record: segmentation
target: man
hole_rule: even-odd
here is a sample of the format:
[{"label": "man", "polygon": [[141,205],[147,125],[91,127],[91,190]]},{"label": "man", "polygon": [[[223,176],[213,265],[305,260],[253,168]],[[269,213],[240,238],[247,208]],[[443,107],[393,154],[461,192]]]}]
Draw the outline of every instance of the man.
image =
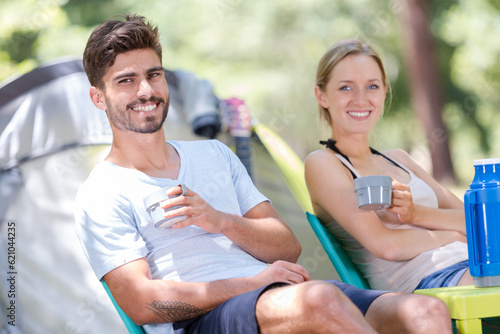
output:
[{"label": "man", "polygon": [[[96,107],[106,111],[113,131],[112,149],[106,159],[97,165],[77,195],[76,228],[86,254],[98,278],[105,280],[117,302],[133,321],[145,327],[148,333],[346,333],[404,332],[423,333],[451,333],[449,314],[445,305],[437,299],[420,295],[403,295],[370,290],[361,290],[339,282],[312,281],[305,269],[296,263],[302,249],[294,235],[267,199],[256,189],[238,158],[226,147],[217,141],[166,142],[162,125],[167,116],[169,93],[163,72],[161,50],[157,30],[139,16],[126,15],[124,21],[105,21],[90,36],[84,54],[84,67],[91,83],[90,96]],[[175,223],[172,228],[156,228],[145,207],[143,199],[159,188],[168,188],[166,195],[181,195],[161,202],[164,209],[180,206],[164,213],[166,219],[186,214],[186,219]],[[179,184],[185,184],[187,192],[183,190]]]}]

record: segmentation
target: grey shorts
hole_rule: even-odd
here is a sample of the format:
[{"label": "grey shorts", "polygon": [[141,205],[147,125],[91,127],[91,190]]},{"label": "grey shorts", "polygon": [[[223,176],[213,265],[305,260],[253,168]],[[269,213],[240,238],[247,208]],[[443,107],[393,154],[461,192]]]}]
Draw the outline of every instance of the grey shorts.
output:
[{"label": "grey shorts", "polygon": [[[208,333],[227,334],[258,334],[259,332],[255,314],[255,306],[258,299],[262,293],[272,288],[287,285],[286,283],[274,283],[262,288],[239,295],[232,298],[223,303],[213,310],[207,313],[202,316],[173,324],[175,334],[204,334]],[[334,280],[331,281],[327,281],[337,286],[360,310],[364,315],[374,299],[387,291],[368,290],[362,289]]]}]

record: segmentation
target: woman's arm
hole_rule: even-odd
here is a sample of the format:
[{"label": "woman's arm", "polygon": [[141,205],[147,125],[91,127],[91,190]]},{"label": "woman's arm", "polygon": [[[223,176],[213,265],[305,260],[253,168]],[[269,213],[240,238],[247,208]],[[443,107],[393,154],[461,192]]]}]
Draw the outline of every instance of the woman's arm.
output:
[{"label": "woman's arm", "polygon": [[378,257],[388,260],[405,260],[410,259],[425,251],[437,248],[454,241],[460,240],[464,241],[466,237],[455,231],[435,231],[423,229],[389,229],[384,225],[375,212],[359,209],[357,203],[352,176],[349,172],[335,156],[328,151],[316,151],[307,158],[305,164],[305,175],[314,210],[319,219],[325,222],[335,220],[353,237],[373,254]]},{"label": "woman's arm", "polygon": [[405,152],[401,150],[390,150],[387,155],[403,164],[432,188],[436,195],[438,200],[438,208],[434,208],[418,205],[413,203],[411,192],[407,185],[394,181],[393,184],[393,206],[386,211],[396,213],[401,222],[411,224],[428,229],[458,231],[464,235],[466,234],[465,221],[463,202],[449,190],[440,184],[426,172]]}]

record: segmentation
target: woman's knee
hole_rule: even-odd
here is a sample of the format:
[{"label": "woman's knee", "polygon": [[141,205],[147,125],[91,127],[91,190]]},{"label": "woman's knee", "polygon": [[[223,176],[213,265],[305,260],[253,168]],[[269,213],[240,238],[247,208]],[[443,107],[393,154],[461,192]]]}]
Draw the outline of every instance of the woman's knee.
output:
[{"label": "woman's knee", "polygon": [[438,298],[422,295],[414,294],[410,300],[404,304],[401,315],[409,328],[414,328],[416,333],[428,333],[438,329],[442,330],[443,334],[451,325],[450,314],[448,308],[444,302]]},{"label": "woman's knee", "polygon": [[416,314],[420,316],[432,315],[445,316],[449,317],[449,311],[446,305],[443,301],[439,299],[434,297],[421,295],[417,294],[413,294],[411,300],[405,304],[406,312],[409,314]]}]

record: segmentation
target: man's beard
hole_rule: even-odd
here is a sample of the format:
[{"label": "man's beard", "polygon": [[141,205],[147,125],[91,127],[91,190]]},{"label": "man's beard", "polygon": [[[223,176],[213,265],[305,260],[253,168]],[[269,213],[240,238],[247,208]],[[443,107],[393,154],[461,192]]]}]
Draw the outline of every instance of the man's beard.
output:
[{"label": "man's beard", "polygon": [[169,103],[170,97],[168,96],[162,113],[162,117],[160,121],[157,121],[157,116],[147,116],[145,120],[145,124],[141,125],[135,123],[130,116],[129,110],[134,106],[138,104],[144,104],[148,102],[161,103],[166,101],[162,98],[153,96],[147,100],[145,99],[139,99],[139,101],[128,104],[123,111],[116,108],[106,97],[106,101],[108,108],[107,113],[110,120],[110,123],[120,130],[124,130],[132,132],[148,134],[157,132],[161,129],[168,113]]}]

